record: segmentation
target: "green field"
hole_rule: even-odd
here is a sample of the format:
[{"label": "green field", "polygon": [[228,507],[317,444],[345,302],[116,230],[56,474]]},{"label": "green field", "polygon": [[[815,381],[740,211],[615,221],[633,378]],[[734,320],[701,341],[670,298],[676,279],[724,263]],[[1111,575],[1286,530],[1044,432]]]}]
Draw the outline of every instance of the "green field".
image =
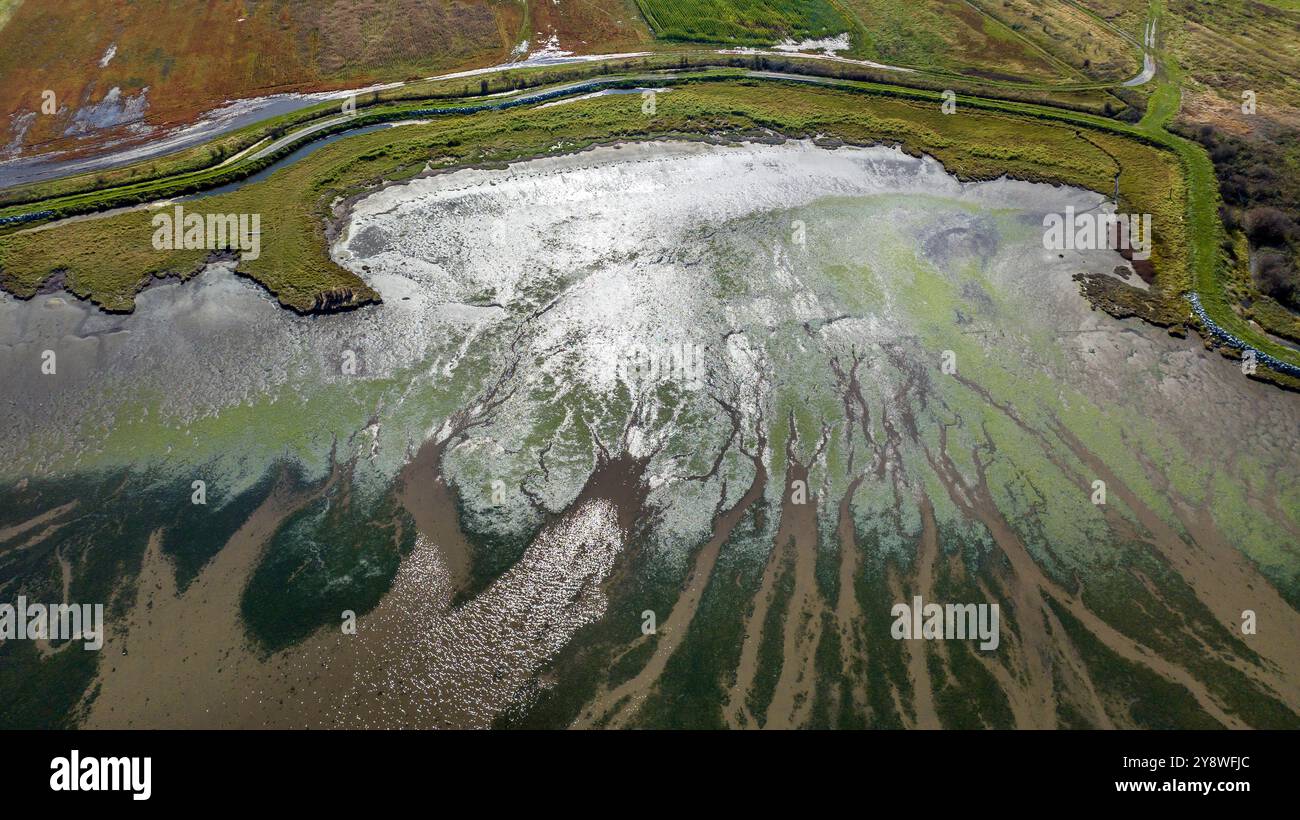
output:
[{"label": "green field", "polygon": [[657,36],[671,40],[751,46],[769,45],[788,39],[797,41],[830,37],[851,31],[851,23],[827,0],[637,0],[638,5]]}]

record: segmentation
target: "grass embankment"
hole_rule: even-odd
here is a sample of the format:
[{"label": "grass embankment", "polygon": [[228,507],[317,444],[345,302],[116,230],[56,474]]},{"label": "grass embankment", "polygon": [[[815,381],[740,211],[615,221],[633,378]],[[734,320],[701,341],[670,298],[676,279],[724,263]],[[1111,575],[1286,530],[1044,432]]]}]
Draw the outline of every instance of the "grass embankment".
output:
[{"label": "grass embankment", "polygon": [[[754,4],[746,0],[709,0],[717,14],[701,16],[702,36],[681,39],[714,44],[731,42],[728,36],[708,32],[744,21],[745,36],[762,46],[787,35],[798,37],[852,31],[853,55],[910,66],[917,71],[904,75],[848,64],[830,64],[791,56],[785,59],[807,73],[841,78],[892,81],[914,86],[963,90],[1088,110],[1118,111],[1124,105],[1104,92],[1111,79],[1095,72],[1080,72],[972,5],[954,9],[935,0],[926,0],[911,14],[899,16],[893,7],[875,0],[812,4]],[[628,21],[581,9],[557,10],[548,4],[528,5],[521,30],[526,38],[532,30],[554,30],[565,43],[570,32],[580,30],[588,51],[631,49],[655,51],[642,57],[565,66],[519,68],[444,80],[415,80],[397,88],[363,94],[358,105],[418,99],[428,100],[470,97],[608,74],[611,68],[642,71],[677,67],[742,66],[745,60],[654,40],[633,10],[634,0],[625,0]],[[121,167],[17,186],[0,192],[0,218],[19,212],[13,206],[192,173],[224,163],[265,139],[276,138],[292,128],[337,111],[338,103],[322,104],[263,121],[194,147]],[[256,93],[287,90],[296,83],[338,86],[343,79],[375,79],[380,75],[345,68],[325,76],[315,69],[278,65],[300,79],[257,85]],[[189,120],[229,98],[247,95],[234,86],[210,100],[209,90],[187,89],[182,106],[167,117],[169,125]],[[172,59],[156,49],[123,86],[128,96],[154,69]],[[124,21],[121,54],[111,61],[110,70],[121,70],[141,53],[128,42],[137,21]],[[669,0],[643,0],[675,16],[700,17],[698,3]],[[157,95],[169,93],[159,82],[151,82],[151,117],[169,108]],[[422,69],[422,63],[384,62],[388,77]],[[238,84],[242,75],[237,71],[215,73]],[[176,21],[164,21],[147,29],[153,34]],[[501,42],[512,41],[499,20]],[[186,76],[205,77],[213,72],[193,71]],[[242,26],[257,28],[258,21],[250,18]],[[0,77],[17,68],[0,66]],[[15,87],[54,87],[15,83]],[[399,38],[399,51],[408,40]],[[220,18],[219,8],[208,12]]]},{"label": "grass embankment", "polygon": [[[1282,306],[1267,300],[1258,293],[1247,272],[1243,281],[1240,261],[1234,261],[1235,238],[1229,236],[1221,218],[1222,197],[1213,162],[1201,145],[1167,130],[1182,108],[1184,86],[1189,79],[1179,62],[1162,51],[1155,85],[1148,99],[1146,112],[1136,127],[1146,136],[1179,155],[1190,196],[1187,213],[1191,278],[1186,289],[1196,293],[1206,313],[1219,327],[1261,351],[1291,365],[1300,366],[1300,355],[1261,332],[1238,311],[1238,306],[1255,304],[1243,311],[1279,336],[1293,337],[1300,322]],[[1150,15],[1159,27],[1167,27],[1170,17],[1164,0],[1151,0]],[[1300,379],[1266,369],[1267,378],[1293,389],[1300,389]],[[1235,254],[1236,259],[1245,259],[1244,254]]]},{"label": "grass embankment", "polygon": [[[800,56],[723,55],[712,52],[690,51],[557,66],[513,69],[454,79],[423,81],[358,95],[357,113],[367,115],[406,104],[412,107],[470,105],[487,96],[498,102],[511,93],[571,82],[657,71],[752,69],[794,72],[814,77],[901,84],[917,89],[944,90],[1053,106],[1090,113],[1114,113],[1125,104],[1094,84],[1053,85],[965,79],[947,74],[901,73],[846,63],[833,63]],[[272,141],[339,116],[341,102],[326,102],[255,123],[194,147],[113,169],[95,171],[17,186],[0,192],[0,219],[50,209],[60,216],[89,212],[212,187],[254,173],[259,166],[249,160]],[[17,226],[0,226],[0,233],[15,230]]]},{"label": "grass embankment", "polygon": [[[235,165],[234,158],[251,149],[340,114],[342,102],[335,99],[253,123],[205,143],[159,157],[151,158],[113,169],[92,171],[13,187],[0,192],[0,217],[33,210],[22,206],[37,202],[42,207],[66,207],[82,201],[73,196],[88,193],[103,197],[138,188],[143,183],[173,178],[186,174],[213,170],[224,164]],[[568,66],[515,69],[461,78],[415,82],[394,88],[371,91],[356,96],[358,112],[405,102],[430,102],[462,100],[473,96],[504,94],[513,90],[578,80],[609,72],[606,64],[580,64]],[[619,65],[642,70],[677,65],[677,61],[662,55],[627,60]]]}]

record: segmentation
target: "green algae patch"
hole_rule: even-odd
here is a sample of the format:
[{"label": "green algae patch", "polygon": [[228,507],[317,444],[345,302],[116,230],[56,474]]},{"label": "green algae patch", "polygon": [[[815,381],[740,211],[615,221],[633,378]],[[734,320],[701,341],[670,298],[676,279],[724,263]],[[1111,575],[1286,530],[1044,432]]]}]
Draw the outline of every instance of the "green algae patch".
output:
[{"label": "green algae patch", "polygon": [[271,538],[241,597],[241,614],[248,631],[267,654],[302,640],[321,626],[343,624],[342,613],[350,611],[359,616],[373,608],[389,588],[402,556],[412,551],[416,536],[415,523],[390,493],[371,500],[353,494],[356,489],[345,480],[327,489],[321,496],[285,520]]}]

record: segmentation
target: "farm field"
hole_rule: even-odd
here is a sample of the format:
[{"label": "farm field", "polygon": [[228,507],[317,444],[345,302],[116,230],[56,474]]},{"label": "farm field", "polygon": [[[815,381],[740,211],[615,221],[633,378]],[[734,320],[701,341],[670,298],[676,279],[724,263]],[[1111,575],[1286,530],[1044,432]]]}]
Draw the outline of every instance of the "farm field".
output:
[{"label": "farm field", "polygon": [[[403,0],[396,2],[252,2],[225,0],[196,4],[146,0],[123,4],[89,0],[62,0],[56,3],[22,0],[14,4],[0,32],[4,47],[0,51],[0,142],[6,152],[76,148],[86,136],[136,137],[141,125],[161,127],[186,123],[230,100],[297,90],[353,87],[506,61],[519,38],[524,17],[521,4],[507,0]],[[53,92],[56,112],[41,114],[45,91]]]},{"label": "farm field", "polygon": [[533,49],[551,47],[583,54],[615,53],[641,51],[654,46],[654,36],[634,0],[569,0],[553,1],[529,0],[527,22],[529,46]]},{"label": "farm field", "polygon": [[844,7],[851,11],[860,25],[857,53],[870,59],[903,65],[927,67],[990,77],[1048,80],[1059,80],[1066,72],[1046,54],[972,5],[932,0],[903,4],[879,0],[845,0]]},{"label": "farm field", "polygon": [[[1129,32],[1120,25],[1116,31],[1103,17],[1092,15],[1080,4],[1055,0],[977,0],[973,4],[985,14],[1033,43],[1045,52],[1074,70],[1097,80],[1122,81],[1134,75],[1141,61],[1135,58],[1135,46],[1140,40],[1141,31]],[[1146,7],[1138,5],[1140,18]]]},{"label": "farm field", "polygon": [[756,0],[636,0],[657,36],[670,40],[713,43],[736,46],[763,46],[786,41],[820,40],[848,33],[852,25],[830,0],[778,0],[771,2]]}]

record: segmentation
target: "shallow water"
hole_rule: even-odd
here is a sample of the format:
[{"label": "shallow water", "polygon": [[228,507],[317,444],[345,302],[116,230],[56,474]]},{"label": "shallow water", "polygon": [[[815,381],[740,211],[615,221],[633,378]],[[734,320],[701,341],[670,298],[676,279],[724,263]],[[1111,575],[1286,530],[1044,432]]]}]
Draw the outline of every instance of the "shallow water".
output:
[{"label": "shallow water", "polygon": [[[342,469],[352,486],[331,504],[381,497],[423,448],[439,446],[441,474],[406,474],[405,481],[446,481],[475,552],[466,577],[451,578],[450,541],[421,535],[368,624],[379,638],[348,643],[327,629],[268,664],[245,660],[235,683],[207,694],[231,725],[485,725],[509,706],[538,698],[534,676],[589,624],[641,616],[639,597],[676,589],[725,510],[756,482],[774,517],[722,554],[760,596],[784,559],[776,528],[791,513],[790,477],[803,474],[815,516],[797,530],[791,623],[831,605],[823,575],[837,564],[853,577],[887,560],[904,572],[920,572],[919,545],[928,539],[979,574],[1009,561],[1016,589],[1056,596],[1123,658],[1132,639],[1175,666],[1186,661],[1158,647],[1178,626],[1117,636],[1104,631],[1113,610],[1092,611],[1065,591],[1081,576],[1108,590],[1137,542],[1162,555],[1183,579],[1151,581],[1171,608],[1190,589],[1203,641],[1221,641],[1247,603],[1286,623],[1278,642],[1251,648],[1278,664],[1295,643],[1297,552],[1300,407],[1295,397],[1251,381],[1195,343],[1090,310],[1070,276],[1125,265],[1114,252],[1044,252],[1042,214],[1097,206],[1100,194],[1006,180],[963,185],[934,162],[886,148],[822,149],[797,140],[778,145],[630,144],[516,164],[505,170],[460,170],[389,187],[358,202],[332,253],[380,291],[384,304],[346,315],[301,318],[277,307],[258,286],[217,265],[189,283],[158,284],[142,293],[132,316],[107,316],[63,295],[0,302],[0,370],[6,374],[11,421],[0,455],[6,482],[130,470],[187,497],[191,478],[207,477],[227,500],[288,456],[308,485]],[[1005,687],[1018,725],[1047,720],[1031,705],[1049,681],[1024,653],[1070,652],[1032,617],[1009,617],[1019,639],[1000,661],[1027,685]],[[771,702],[797,724],[812,698],[783,677]],[[836,535],[841,505],[862,556],[854,569]],[[1251,666],[1248,674],[1295,711],[1296,693]],[[610,588],[633,543],[642,580]],[[106,679],[101,700],[130,712],[130,695]],[[790,633],[788,669],[819,636]],[[1220,721],[1223,692],[1189,688]],[[287,688],[327,663],[329,686]],[[1089,500],[1103,473],[1112,492],[1107,506]],[[40,374],[41,353],[56,350],[58,374]],[[345,591],[364,562],[336,581]],[[277,536],[269,550],[299,548]],[[999,595],[997,574],[981,582]]]}]

